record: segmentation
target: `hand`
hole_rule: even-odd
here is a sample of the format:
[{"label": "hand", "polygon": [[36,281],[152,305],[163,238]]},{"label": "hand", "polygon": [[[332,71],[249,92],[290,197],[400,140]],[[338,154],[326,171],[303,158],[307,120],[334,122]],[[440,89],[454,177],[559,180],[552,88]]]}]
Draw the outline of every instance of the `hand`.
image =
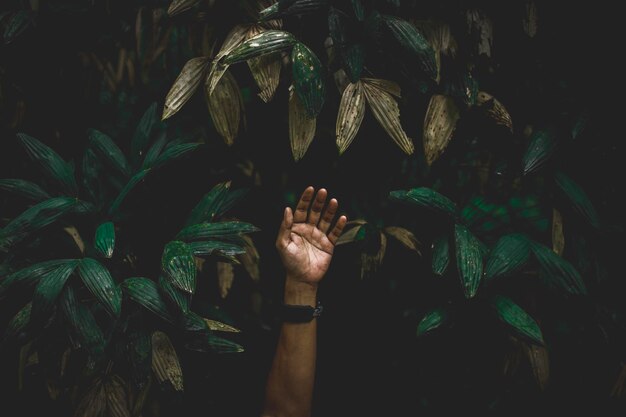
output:
[{"label": "hand", "polygon": [[322,214],[328,191],[322,188],[315,194],[314,188],[310,186],[303,193],[296,207],[295,215],[288,206],[284,212],[284,218],[279,230],[276,245],[287,273],[287,284],[291,282],[309,284],[315,288],[328,270],[336,242],[340,235],[347,221],[346,216],[340,216],[335,225],[331,229],[338,207],[337,199],[331,199]]}]

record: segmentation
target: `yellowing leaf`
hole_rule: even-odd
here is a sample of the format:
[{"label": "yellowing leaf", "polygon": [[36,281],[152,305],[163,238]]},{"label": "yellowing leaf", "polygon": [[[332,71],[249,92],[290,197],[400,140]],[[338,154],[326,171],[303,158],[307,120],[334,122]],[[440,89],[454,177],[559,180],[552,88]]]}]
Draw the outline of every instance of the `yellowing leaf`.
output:
[{"label": "yellowing leaf", "polygon": [[490,94],[480,91],[477,96],[477,105],[481,108],[486,110],[486,113],[489,118],[493,119],[496,124],[507,127],[511,132],[513,129],[513,123],[510,115],[504,106]]},{"label": "yellowing leaf", "polygon": [[166,119],[177,113],[190,98],[199,86],[205,74],[208,64],[208,58],[204,57],[198,57],[190,60],[186,63],[170,90],[166,97],[162,120]]},{"label": "yellowing leaf", "polygon": [[459,111],[452,98],[442,95],[433,95],[429,103],[424,122],[424,129],[423,140],[426,162],[430,165],[443,153],[449,142],[452,136],[459,118]]},{"label": "yellowing leaf", "polygon": [[366,82],[364,80],[363,85],[366,97],[371,110],[377,120],[395,142],[406,154],[411,155],[414,151],[414,146],[411,139],[407,137],[400,123],[400,112],[398,104],[393,97],[386,89],[388,85],[382,87],[380,82],[372,82],[371,80]]},{"label": "yellowing leaf", "polygon": [[381,79],[367,78],[361,78],[362,81],[372,86],[375,86],[385,91],[398,99],[401,98],[401,91],[400,87],[396,82],[388,80]]},{"label": "yellowing leaf", "polygon": [[357,82],[348,84],[343,93],[339,108],[336,126],[336,143],[340,154],[344,153],[352,142],[356,135],[359,129],[365,114],[365,94],[362,82],[357,80]]},{"label": "yellowing leaf", "polygon": [[166,334],[160,331],[155,331],[152,335],[152,368],[159,382],[169,381],[176,391],[183,391],[183,376],[181,367],[175,350],[170,340]]},{"label": "yellowing leaf", "polygon": [[371,255],[367,253],[361,253],[361,278],[363,279],[368,277],[374,274],[382,264],[386,251],[387,244],[387,240],[386,236],[382,233],[380,233],[380,246],[378,251],[375,255]]},{"label": "yellowing leaf", "polygon": [[289,133],[292,152],[294,160],[299,161],[305,154],[315,135],[316,125],[316,118],[311,118],[307,113],[299,97],[295,92],[293,86],[290,87],[289,108]]},{"label": "yellowing leaf", "polygon": [[241,331],[240,330],[234,327],[221,322],[205,318],[204,320],[209,328],[210,330],[215,331],[227,332],[238,333]]},{"label": "yellowing leaf", "polygon": [[226,298],[232,286],[234,279],[234,268],[232,264],[225,262],[217,262],[217,267],[218,285],[220,293],[221,298]]},{"label": "yellowing leaf", "polygon": [[414,251],[421,255],[420,245],[421,245],[412,232],[404,228],[400,227],[391,226],[385,228],[384,231],[386,234],[393,237],[397,240],[404,246],[409,249]]},{"label": "yellowing leaf", "polygon": [[540,389],[543,391],[546,387],[549,380],[550,373],[548,352],[546,347],[534,344],[523,343],[524,349],[527,355],[536,381]]},{"label": "yellowing leaf", "polygon": [[272,100],[278,86],[280,79],[280,73],[282,65],[280,54],[275,53],[253,58],[247,61],[249,67],[255,81],[260,90],[258,96],[266,103]]},{"label": "yellowing leaf", "polygon": [[205,83],[205,91],[209,110],[214,126],[227,145],[232,145],[238,133],[241,119],[241,113],[244,108],[243,102],[237,82],[230,72],[226,71],[211,95],[209,92],[210,86]]},{"label": "yellowing leaf", "polygon": [[562,256],[564,250],[565,242],[563,228],[563,221],[561,213],[557,209],[553,209],[552,230],[552,242],[553,250],[557,255]]},{"label": "yellowing leaf", "polygon": [[244,41],[250,28],[244,25],[237,25],[228,33],[223,44],[215,57],[205,84],[208,95],[211,95],[214,90],[229,66],[229,65],[222,62],[222,58],[225,56]]},{"label": "yellowing leaf", "polygon": [[245,248],[246,252],[242,254],[237,257],[244,267],[250,276],[254,281],[258,282],[260,278],[259,264],[260,256],[254,243],[249,236],[244,236],[242,237],[245,242]]},{"label": "yellowing leaf", "polygon": [[169,16],[173,16],[189,9],[199,2],[201,0],[173,0],[169,7],[167,13],[168,11]]}]

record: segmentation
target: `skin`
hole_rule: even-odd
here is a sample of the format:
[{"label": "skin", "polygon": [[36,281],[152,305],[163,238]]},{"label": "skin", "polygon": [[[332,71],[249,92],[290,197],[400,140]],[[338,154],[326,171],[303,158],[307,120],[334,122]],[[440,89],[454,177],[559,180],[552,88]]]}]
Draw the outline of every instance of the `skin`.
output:
[{"label": "skin", "polygon": [[[276,245],[286,271],[284,304],[316,306],[318,285],[328,270],[336,243],[347,221],[346,216],[340,216],[334,224],[338,208],[337,199],[330,199],[324,210],[328,194],[322,187],[316,194],[313,187],[309,187],[304,190],[294,212],[288,206],[284,212],[284,216],[278,234]],[[307,417],[311,415],[311,405],[315,373],[316,351],[316,318],[308,323],[283,323],[273,363],[267,381],[264,417]]]}]

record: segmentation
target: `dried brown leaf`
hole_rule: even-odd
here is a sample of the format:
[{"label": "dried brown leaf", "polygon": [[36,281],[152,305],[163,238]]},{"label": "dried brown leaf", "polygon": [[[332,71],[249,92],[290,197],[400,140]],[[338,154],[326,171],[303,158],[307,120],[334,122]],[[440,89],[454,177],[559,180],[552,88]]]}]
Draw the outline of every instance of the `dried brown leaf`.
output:
[{"label": "dried brown leaf", "polygon": [[124,381],[117,375],[107,378],[104,384],[104,391],[106,392],[107,416],[114,417],[131,417],[127,393]]},{"label": "dried brown leaf", "polygon": [[377,87],[377,88],[386,92],[399,99],[401,98],[401,88],[396,82],[388,80],[381,79],[367,78],[361,78],[362,81],[368,85]]},{"label": "dried brown leaf", "polygon": [[385,228],[384,231],[387,235],[391,236],[396,239],[404,246],[408,249],[417,252],[421,257],[420,243],[412,232],[404,228],[400,227],[391,226]]},{"label": "dried brown leaf", "polygon": [[467,19],[468,30],[470,34],[476,34],[478,38],[478,42],[477,49],[478,55],[484,54],[488,57],[491,57],[491,51],[493,44],[493,22],[485,13],[480,10],[472,9],[474,10],[468,10],[466,15]]},{"label": "dried brown leaf", "polygon": [[386,236],[382,233],[380,233],[380,244],[379,251],[375,255],[371,255],[366,253],[361,253],[361,278],[364,279],[374,274],[382,264],[386,251],[387,244],[387,240]]},{"label": "dried brown leaf", "polygon": [[522,22],[524,31],[529,37],[533,38],[537,34],[538,26],[538,11],[536,5],[534,1],[527,1],[524,8],[525,13]]},{"label": "dried brown leaf", "polygon": [[103,383],[101,379],[97,379],[87,393],[83,396],[78,405],[75,414],[76,417],[103,417],[107,416],[107,394]]},{"label": "dried brown leaf", "polygon": [[512,131],[513,129],[513,123],[510,115],[502,103],[501,103],[490,94],[480,91],[477,96],[477,105],[481,108],[485,109],[487,116],[494,120],[497,125],[505,126]]},{"label": "dried brown leaf", "polygon": [[210,330],[215,331],[227,332],[238,333],[240,332],[240,330],[234,327],[218,321],[207,319],[205,318],[204,320],[207,324]]},{"label": "dried brown leaf", "polygon": [[398,104],[390,92],[386,91],[391,88],[391,84],[380,82],[385,80],[376,80],[376,82],[362,80],[366,98],[372,112],[377,120],[394,141],[406,154],[411,155],[414,151],[414,146],[412,141],[406,134],[401,125],[400,118],[400,112]]},{"label": "dried brown leaf", "polygon": [[348,84],[343,93],[339,108],[336,126],[336,143],[340,154],[344,153],[353,141],[359,129],[365,114],[365,100],[366,102],[365,92],[361,81]]},{"label": "dried brown leaf", "polygon": [[545,390],[549,380],[550,373],[548,352],[545,346],[541,346],[534,344],[530,344],[524,343],[524,347],[530,363],[533,374],[538,385],[541,390]]},{"label": "dried brown leaf", "polygon": [[211,95],[229,66],[221,62],[222,58],[228,54],[245,40],[250,28],[248,25],[237,25],[228,33],[220,49],[214,59],[206,82],[207,94]]},{"label": "dried brown leaf", "polygon": [[[216,129],[227,145],[232,145],[238,133],[241,119],[241,114],[244,109],[243,100],[237,82],[230,72],[226,71],[211,95],[209,85],[205,83],[205,92],[210,115]],[[207,81],[211,80],[207,77]]]},{"label": "dried brown leaf", "polygon": [[174,16],[189,9],[201,0],[173,0],[169,7],[167,12],[170,16]]},{"label": "dried brown leaf", "polygon": [[260,274],[259,265],[260,256],[256,247],[252,239],[248,236],[243,236],[243,240],[245,241],[245,248],[246,252],[243,254],[237,256],[239,260],[246,270],[250,276],[254,281],[258,282],[260,278]]},{"label": "dried brown leaf", "polygon": [[618,398],[626,396],[626,364],[622,364],[622,368],[611,391],[611,397],[618,397]]},{"label": "dried brown leaf", "polygon": [[310,118],[294,89],[292,85],[289,90],[289,135],[293,157],[295,161],[299,161],[305,154],[315,135],[316,127],[316,118]]},{"label": "dried brown leaf", "polygon": [[254,58],[247,61],[250,70],[260,91],[257,95],[266,103],[272,100],[274,96],[280,80],[280,73],[282,66],[281,57],[279,53],[273,53]]},{"label": "dried brown leaf", "polygon": [[452,136],[459,118],[459,111],[453,99],[443,95],[433,95],[430,100],[424,122],[424,132],[423,141],[426,161],[430,166],[444,152]]},{"label": "dried brown leaf", "polygon": [[336,242],[336,246],[338,246],[349,243],[353,242],[358,232],[361,227],[360,225],[357,226],[349,229],[343,232]]},{"label": "dried brown leaf", "polygon": [[152,335],[152,369],[156,376],[158,381],[162,383],[166,381],[170,382],[173,388],[177,391],[183,391],[184,388],[182,371],[177,354],[170,340],[166,334],[160,331],[155,331]]},{"label": "dried brown leaf", "polygon": [[186,63],[170,90],[166,97],[162,120],[166,119],[177,113],[190,98],[199,86],[205,74],[208,63],[208,58],[204,57],[198,57],[190,60]]},{"label": "dried brown leaf", "polygon": [[557,255],[562,256],[564,250],[565,242],[563,228],[563,221],[561,213],[557,209],[553,209],[552,228],[552,242],[553,250]]},{"label": "dried brown leaf", "polygon": [[226,298],[232,286],[234,279],[234,268],[231,263],[223,262],[217,262],[217,267],[218,285],[220,293],[221,298]]}]

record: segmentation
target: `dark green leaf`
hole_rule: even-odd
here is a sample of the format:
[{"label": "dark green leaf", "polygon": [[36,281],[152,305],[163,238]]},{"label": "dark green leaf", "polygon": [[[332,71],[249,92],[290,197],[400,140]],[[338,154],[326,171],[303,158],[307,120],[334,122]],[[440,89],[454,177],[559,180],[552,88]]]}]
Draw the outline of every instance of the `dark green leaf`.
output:
[{"label": "dark green leaf", "polygon": [[465,224],[472,227],[472,229],[488,233],[492,233],[496,230],[503,228],[511,223],[510,215],[506,206],[501,204],[497,204],[490,202],[485,196],[474,196],[463,209],[460,216],[465,220]]},{"label": "dark green leaf", "polygon": [[238,189],[236,190],[230,190],[225,197],[224,197],[220,206],[216,213],[215,218],[218,218],[224,214],[247,196],[249,189]]},{"label": "dark green leaf", "polygon": [[364,21],[365,19],[365,10],[363,5],[362,0],[351,0],[356,18],[360,21]]},{"label": "dark green leaf", "polygon": [[96,152],[109,164],[120,173],[126,177],[130,176],[130,170],[126,158],[121,150],[108,135],[92,128],[89,133],[90,142]]},{"label": "dark green leaf", "polygon": [[115,245],[115,230],[113,222],[108,221],[99,225],[96,231],[94,241],[94,247],[103,257],[107,258],[111,258],[113,254]]},{"label": "dark green leaf", "polygon": [[233,222],[204,223],[193,225],[185,228],[178,234],[176,238],[181,240],[188,241],[216,238],[220,238],[247,233],[257,232],[259,229],[252,225],[244,222],[232,221]]},{"label": "dark green leaf", "polygon": [[584,282],[580,274],[573,265],[553,252],[553,250],[534,241],[531,246],[532,250],[543,270],[545,278],[549,285],[561,288],[572,294],[586,294],[586,290]]},{"label": "dark green leaf", "polygon": [[185,143],[172,146],[168,146],[158,158],[154,161],[153,168],[158,168],[179,158],[201,146],[201,143]]},{"label": "dark green leaf", "polygon": [[42,276],[37,285],[34,292],[32,304],[32,310],[31,319],[35,320],[39,320],[47,316],[50,312],[59,295],[62,291],[68,279],[74,271],[79,262],[78,260],[72,260],[64,263],[55,269]]},{"label": "dark green leaf", "polygon": [[38,185],[29,181],[18,179],[5,179],[0,181],[0,190],[4,190],[21,196],[34,201],[39,202],[50,198],[50,195]]},{"label": "dark green leaf", "polygon": [[324,81],[323,68],[317,56],[305,45],[301,43],[296,43],[293,48],[291,56],[292,58],[292,70],[295,90],[309,117],[316,117],[320,112],[324,102],[325,94],[325,85]]},{"label": "dark green leaf", "polygon": [[184,226],[188,226],[204,222],[211,222],[215,216],[217,214],[224,199],[229,192],[230,182],[218,184],[209,191],[194,208],[191,213]]},{"label": "dark green leaf", "polygon": [[152,372],[152,343],[151,336],[147,329],[141,327],[141,324],[137,324],[129,333],[127,337],[127,349],[126,353],[130,367],[130,372],[131,380],[137,388],[145,386],[149,380]]},{"label": "dark green leaf", "polygon": [[189,306],[191,299],[191,295],[185,292],[180,290],[170,283],[170,281],[162,275],[159,278],[159,286],[166,297],[178,307],[183,314],[187,314],[189,311]]},{"label": "dark green leaf", "polygon": [[192,249],[186,243],[179,241],[171,241],[165,246],[162,257],[161,264],[162,269],[166,276],[177,287],[191,294],[195,293],[196,283],[196,267]]},{"label": "dark green leaf", "polygon": [[9,44],[16,40],[26,29],[33,25],[33,17],[29,10],[20,10],[13,13],[8,19],[4,27],[3,39],[5,44]]},{"label": "dark green leaf", "polygon": [[9,322],[5,331],[5,340],[13,340],[18,338],[20,334],[26,331],[27,326],[30,322],[31,313],[32,309],[32,302],[30,302],[17,312],[17,313]]},{"label": "dark green leaf", "polygon": [[493,303],[498,317],[505,323],[511,326],[515,331],[537,343],[542,344],[544,343],[541,331],[539,327],[532,317],[510,299],[503,296],[498,295],[493,298]]},{"label": "dark green leaf", "polygon": [[557,146],[556,131],[553,129],[536,130],[531,136],[529,141],[529,145],[523,157],[522,163],[524,176],[535,171],[544,166],[545,164],[555,151]]},{"label": "dark green leaf", "polygon": [[121,309],[121,291],[118,285],[117,286],[107,268],[94,259],[88,258],[83,258],[78,266],[78,272],[86,286],[90,291],[104,306],[107,311],[114,317],[119,317]]},{"label": "dark green leaf", "polygon": [[418,58],[422,71],[432,79],[436,79],[437,75],[437,68],[434,50],[423,35],[410,23],[394,16],[384,15],[382,18],[387,27],[399,43],[404,49]]},{"label": "dark green leaf", "polygon": [[433,251],[432,266],[433,272],[437,275],[443,276],[444,275],[449,264],[450,257],[449,248],[449,241],[448,236],[442,236],[434,242]]},{"label": "dark green leaf", "polygon": [[355,83],[360,79],[364,62],[365,49],[362,43],[358,43],[358,38],[353,34],[354,30],[348,17],[339,10],[331,7],[329,11],[328,20],[330,35],[333,41],[333,45],[335,52],[340,58],[343,66],[351,82]]},{"label": "dark green leaf", "polygon": [[247,40],[226,55],[223,62],[228,65],[248,60],[255,57],[284,50],[294,45],[296,41],[292,34],[284,31],[274,30],[268,30]]},{"label": "dark green leaf", "polygon": [[150,139],[153,128],[158,123],[157,108],[157,103],[153,102],[143,115],[137,126],[131,141],[131,155],[134,162],[138,163],[144,154]]},{"label": "dark green leaf", "polygon": [[480,243],[476,237],[472,235],[470,231],[463,225],[455,224],[455,234],[457,265],[462,286],[465,296],[468,299],[474,297],[479,287],[483,271],[483,261],[481,252]]},{"label": "dark green leaf", "polygon": [[31,286],[38,282],[41,277],[47,274],[65,264],[73,261],[74,260],[56,259],[38,263],[27,267],[11,274],[2,280],[0,282],[0,297],[4,296],[8,290],[14,286],[25,287]]},{"label": "dark green leaf", "polygon": [[188,245],[192,251],[195,256],[203,256],[212,254],[214,252],[224,255],[228,256],[232,256],[242,254],[246,252],[246,251],[242,246],[235,244],[227,242],[217,241],[198,241],[194,242],[190,242]]},{"label": "dark green leaf", "polygon": [[446,95],[462,100],[467,106],[472,106],[476,105],[479,91],[479,87],[477,81],[468,73],[461,73],[454,77],[449,81],[444,84],[444,88],[443,90]]},{"label": "dark green leaf", "polygon": [[260,20],[265,21],[291,15],[302,15],[312,13],[320,10],[324,7],[328,5],[329,0],[279,0],[278,2],[264,9],[260,13]]},{"label": "dark green leaf", "polygon": [[83,157],[82,164],[82,182],[92,201],[99,203],[101,203],[102,199],[100,184],[102,179],[99,176],[101,169],[101,164],[96,155],[92,149],[87,149]]},{"label": "dark green leaf", "polygon": [[555,176],[555,181],[558,186],[572,202],[574,209],[588,221],[593,227],[598,228],[600,227],[600,222],[599,217],[594,207],[586,194],[582,188],[562,172],[557,172]]},{"label": "dark green leaf", "polygon": [[190,310],[183,318],[183,323],[185,330],[195,332],[200,332],[211,333],[211,331],[208,326],[208,325],[204,319],[196,313]]},{"label": "dark green leaf", "polygon": [[447,311],[441,308],[437,308],[428,312],[422,319],[419,323],[417,329],[417,336],[420,336],[435,329],[439,327],[446,322],[448,316]]},{"label": "dark green leaf", "polygon": [[207,337],[207,342],[210,347],[214,352],[222,354],[225,353],[239,353],[244,351],[244,349],[241,345],[220,337],[216,336],[210,333]]},{"label": "dark green leaf", "polygon": [[119,209],[122,203],[126,197],[135,186],[141,182],[144,178],[150,171],[149,169],[145,169],[135,174],[128,182],[120,192],[116,198],[111,204],[109,210],[109,214],[115,214]]},{"label": "dark green leaf", "polygon": [[428,208],[448,214],[452,216],[456,216],[456,205],[451,200],[437,192],[429,188],[420,187],[405,191],[400,190],[391,192],[389,196],[392,200],[403,201],[422,207]]},{"label": "dark green leaf", "polygon": [[85,347],[92,355],[98,357],[104,352],[105,340],[102,331],[96,322],[90,310],[84,305],[77,300],[72,287],[68,285],[64,290],[61,299],[61,307],[66,318],[79,339],[81,345]]},{"label": "dark green leaf", "polygon": [[511,234],[501,237],[491,251],[486,267],[486,279],[492,279],[501,276],[512,274],[520,270],[528,261],[530,254],[531,246],[528,237],[522,234]]},{"label": "dark green leaf", "polygon": [[166,145],[167,141],[167,136],[166,132],[162,132],[151,147],[149,149],[146,154],[141,168],[145,169],[151,167],[155,162],[159,156]]},{"label": "dark green leaf", "polygon": [[157,284],[150,279],[138,277],[128,278],[124,281],[123,286],[125,292],[128,296],[131,299],[162,318],[169,322],[174,322],[173,318],[159,292]]},{"label": "dark green leaf", "polygon": [[42,170],[49,178],[57,183],[62,191],[70,195],[77,195],[78,190],[72,166],[64,161],[58,154],[49,147],[36,139],[22,133],[18,133],[17,135],[21,143],[24,147],[30,158],[38,162]]}]

